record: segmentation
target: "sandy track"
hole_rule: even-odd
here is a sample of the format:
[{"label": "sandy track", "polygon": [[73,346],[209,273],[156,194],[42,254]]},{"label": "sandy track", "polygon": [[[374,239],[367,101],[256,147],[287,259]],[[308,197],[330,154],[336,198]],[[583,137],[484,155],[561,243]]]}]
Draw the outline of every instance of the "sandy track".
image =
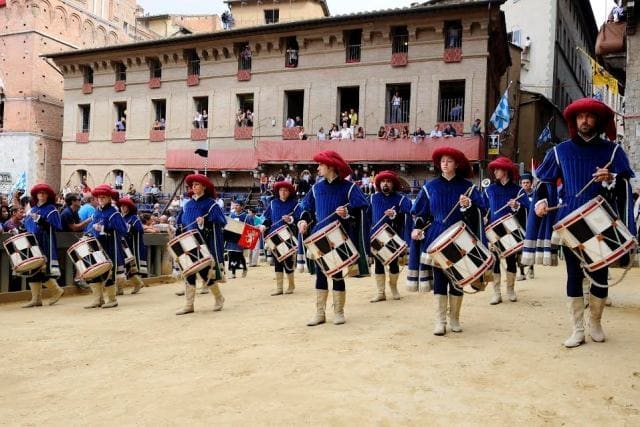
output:
[{"label": "sandy track", "polygon": [[[26,310],[15,304],[0,305],[0,350],[0,425],[110,425],[313,424],[336,425],[373,424],[486,425],[522,423],[529,425],[640,425],[640,291],[640,269],[634,269],[624,282],[612,291],[614,307],[605,309],[604,322],[607,344],[591,343],[570,351],[560,345],[570,331],[563,287],[564,268],[537,268],[535,280],[518,282],[520,302],[488,306],[489,293],[464,297],[461,319],[464,333],[433,337],[433,297],[403,292],[403,300],[369,304],[375,288],[372,277],[347,280],[346,325],[304,326],[314,311],[313,277],[300,275],[295,295],[268,297],[274,282],[271,268],[251,268],[248,277],[221,285],[227,301],[223,312],[212,313],[213,296],[196,295],[196,314],[178,317],[172,313],[182,306],[183,298],[172,295],[178,285],[146,287],[140,294],[119,297],[120,307],[109,310],[83,310],[90,296],[66,297],[57,306]],[[329,302],[328,320],[333,319]]]}]

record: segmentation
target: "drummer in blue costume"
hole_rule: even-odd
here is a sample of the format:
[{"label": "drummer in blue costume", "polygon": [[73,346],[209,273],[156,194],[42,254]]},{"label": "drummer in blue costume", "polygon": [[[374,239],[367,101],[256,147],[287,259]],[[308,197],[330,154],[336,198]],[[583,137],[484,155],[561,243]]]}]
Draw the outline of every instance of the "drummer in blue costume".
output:
[{"label": "drummer in blue costume", "polygon": [[196,275],[200,276],[214,297],[215,301],[213,311],[221,311],[225,300],[222,295],[217,280],[222,281],[224,264],[223,257],[223,228],[226,223],[226,218],[215,200],[215,188],[213,184],[206,176],[198,174],[192,174],[185,177],[185,182],[193,193],[191,197],[185,204],[177,219],[178,229],[180,233],[192,230],[198,230],[204,239],[216,265],[212,268],[207,267],[194,274],[185,277],[185,306],[175,314],[182,315],[194,312],[194,304],[196,288]]},{"label": "drummer in blue costume", "polygon": [[36,239],[42,253],[46,258],[46,263],[38,272],[27,279],[31,290],[32,297],[30,302],[22,307],[26,308],[37,306],[42,306],[42,289],[43,285],[50,290],[51,294],[49,305],[55,304],[64,294],[64,289],[58,285],[56,279],[60,276],[60,272],[57,254],[57,248],[55,232],[61,230],[61,219],[55,205],[55,192],[48,184],[37,184],[31,190],[31,209],[25,218],[24,223],[27,232],[32,233]]},{"label": "drummer in blue costume", "polygon": [[[502,156],[489,163],[489,172],[496,179],[484,190],[485,204],[488,208],[488,215],[487,224],[490,224],[509,213],[517,213],[521,207],[520,200],[525,197],[517,198],[521,193],[521,188],[517,183],[519,179],[518,166],[506,157]],[[508,298],[512,302],[518,301],[515,291],[515,285],[517,269],[517,252],[505,257],[506,267],[506,281]],[[494,294],[490,302],[491,306],[502,302],[501,291],[501,256],[494,250],[495,261],[493,269],[494,285]]]},{"label": "drummer in blue costume", "polygon": [[[315,219],[312,233],[328,225],[331,221],[339,219],[347,231],[353,228],[356,241],[354,242],[363,257],[368,244],[369,238],[364,216],[368,203],[367,199],[357,185],[344,179],[353,171],[339,154],[331,150],[327,150],[318,153],[313,157],[314,161],[319,163],[318,174],[323,180],[313,185],[311,190],[305,197],[301,204],[303,212],[298,225],[301,232],[305,233],[310,222]],[[316,272],[316,313],[306,325],[315,326],[326,322],[325,310],[328,293],[328,284],[326,275],[317,267]],[[333,324],[345,324],[344,308],[346,297],[345,282],[341,272],[333,275],[333,294],[334,316]]]},{"label": "drummer in blue costume", "polygon": [[[534,195],[533,182],[534,179],[532,173],[526,172],[521,175],[520,181],[521,189],[519,201],[521,206],[521,210],[525,211],[518,217],[522,219],[522,226],[526,231],[526,218],[528,217],[528,213],[533,207],[532,203]],[[534,279],[535,275],[533,265],[526,266],[519,261],[520,273],[516,279],[518,281],[529,279]],[[526,275],[524,270],[528,270]]]},{"label": "drummer in blue costume", "polygon": [[[399,192],[400,182],[396,173],[388,169],[377,174],[374,182],[376,191],[371,197],[371,224],[373,224],[371,235],[386,224],[392,228],[396,234],[406,242],[410,242],[410,234],[412,227],[412,218],[410,214],[412,205],[410,200]],[[378,295],[369,302],[373,303],[386,300],[385,287],[385,267],[379,259],[375,257],[375,278]],[[397,287],[399,272],[398,257],[389,263],[389,286],[394,300],[401,299]]]},{"label": "drummer in blue costume", "polygon": [[[114,266],[109,272],[87,281],[91,288],[93,295],[93,302],[84,308],[112,308],[118,305],[116,295],[118,286],[123,286],[125,281],[124,272],[124,253],[121,242],[127,231],[127,226],[122,216],[112,202],[117,201],[118,193],[107,184],[100,184],[92,190],[92,195],[98,199],[98,206],[95,210],[90,228],[90,234],[97,239]],[[103,302],[103,293],[107,295],[107,303]]]},{"label": "drummer in blue costume", "polygon": [[[482,195],[470,180],[473,175],[473,170],[466,156],[459,150],[449,147],[437,148],[433,153],[433,163],[441,172],[441,176],[429,181],[419,192],[411,212],[415,217],[415,225],[410,237],[415,240],[419,240],[424,237],[424,250],[451,226],[461,220],[465,222],[477,237],[483,240],[482,218],[485,211],[484,201]],[[443,336],[446,332],[447,301],[449,305],[450,319],[450,327],[453,332],[462,332],[459,318],[463,295],[462,291],[454,286],[440,268],[433,267],[436,314],[434,335]],[[430,226],[426,227],[430,221]]]},{"label": "drummer in blue costume", "polygon": [[[295,194],[295,188],[288,181],[280,181],[274,184],[273,190],[276,196],[269,201],[264,216],[264,220],[261,227],[265,234],[269,234],[284,225],[289,228],[291,234],[294,238],[298,235],[294,222],[294,217],[300,214],[295,210],[299,207]],[[285,294],[293,294],[295,287],[294,275],[296,255],[295,253],[281,262],[274,258],[274,262],[276,278],[276,289],[270,296],[275,296]],[[288,287],[286,291],[283,290],[285,272],[287,277]]]},{"label": "drummer in blue costume", "polygon": [[[534,200],[535,210],[529,215],[525,248],[526,262],[531,263],[538,254],[548,252],[548,243],[551,238],[551,226],[599,195],[604,196],[630,230],[635,230],[632,208],[631,189],[628,180],[634,176],[627,157],[621,146],[611,141],[616,137],[614,112],[602,102],[587,97],[571,103],[565,110],[564,115],[571,138],[558,145],[548,152],[543,162],[535,171],[541,185],[537,188]],[[584,309],[582,281],[584,276],[579,260],[568,247],[563,247],[566,262],[567,276],[566,289],[573,333],[563,344],[570,349],[585,343]],[[599,284],[591,286],[589,299],[590,315],[590,336],[594,342],[606,341],[601,320],[608,292],[607,287],[608,267],[589,273],[590,280]],[[556,183],[557,178],[563,179],[562,202],[558,210],[549,209],[558,205],[558,194]],[[604,132],[609,140],[599,137]],[[579,195],[585,184],[587,188]]]},{"label": "drummer in blue costume", "polygon": [[144,285],[140,275],[147,273],[147,249],[143,241],[144,229],[141,221],[137,214],[137,207],[134,201],[130,197],[126,197],[119,200],[117,204],[120,208],[123,217],[127,225],[128,229],[125,239],[134,257],[133,261],[126,265],[126,277],[133,283],[134,287],[131,294],[137,294]]}]

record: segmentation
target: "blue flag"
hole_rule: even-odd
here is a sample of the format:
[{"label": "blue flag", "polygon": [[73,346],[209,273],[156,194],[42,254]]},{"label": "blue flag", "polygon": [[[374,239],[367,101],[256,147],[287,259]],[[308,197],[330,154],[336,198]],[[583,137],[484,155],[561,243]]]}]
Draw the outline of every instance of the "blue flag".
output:
[{"label": "blue flag", "polygon": [[490,121],[494,126],[497,132],[503,132],[509,126],[510,122],[510,112],[508,100],[508,88],[501,98],[492,116],[491,115]]},{"label": "blue flag", "polygon": [[551,132],[548,124],[542,131],[537,140],[537,146],[539,147],[546,143],[551,141],[552,137]]}]

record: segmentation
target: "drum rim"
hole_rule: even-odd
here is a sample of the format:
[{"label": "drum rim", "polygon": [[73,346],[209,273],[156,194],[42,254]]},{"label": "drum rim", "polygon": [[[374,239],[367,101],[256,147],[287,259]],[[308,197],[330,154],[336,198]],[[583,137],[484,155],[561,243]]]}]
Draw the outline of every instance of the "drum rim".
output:
[{"label": "drum rim", "polygon": [[585,215],[590,213],[602,205],[605,200],[600,194],[598,196],[585,203],[580,206],[556,223],[553,226],[554,232],[568,227],[577,221]]},{"label": "drum rim", "polygon": [[[377,235],[384,230],[385,230],[388,228],[394,229],[389,225],[390,224],[385,223],[384,222],[372,236],[371,235],[370,241],[374,240]],[[394,230],[394,233],[396,234],[398,233]]]},{"label": "drum rim", "polygon": [[[213,267],[214,263],[213,257],[209,256],[201,259],[191,265],[188,269],[184,270],[181,269],[183,274],[187,276],[189,276],[198,272],[207,266],[203,264],[205,263],[210,263],[210,267]],[[194,267],[200,267],[193,271],[192,271]],[[181,267],[180,263],[178,263],[180,267]]]},{"label": "drum rim", "polygon": [[85,277],[88,272],[92,272],[98,267],[100,267],[106,265],[110,265],[108,269],[104,272],[90,278],[87,278],[90,280],[102,274],[104,274],[112,268],[113,268],[113,263],[110,260],[104,261],[95,264],[88,268],[82,273],[78,273],[77,276],[82,279],[88,279]]},{"label": "drum rim", "polygon": [[175,243],[180,241],[180,240],[188,235],[200,234],[198,230],[196,230],[192,229],[184,232],[170,240],[167,243],[168,246],[172,246]]},{"label": "drum rim", "polygon": [[[407,250],[408,246],[406,242],[399,249],[389,260],[385,261],[384,261],[378,256],[379,252],[378,250],[375,254],[373,254],[377,259],[382,262],[382,264],[386,266],[392,262],[401,255],[402,252]],[[372,252],[373,253],[373,249]]]},{"label": "drum rim", "polygon": [[[630,239],[625,245],[620,246],[617,250],[613,252],[607,257],[594,263],[590,264],[585,264],[585,269],[590,272],[596,271],[610,265],[626,254],[633,246],[635,244],[634,239]],[[578,257],[582,259],[581,255]]]},{"label": "drum rim", "polygon": [[[337,220],[329,224],[316,231],[311,235],[306,238],[303,242],[306,245],[314,242],[328,233],[325,230],[329,230],[335,228],[341,228],[342,226],[339,220]],[[348,236],[345,229],[343,229],[344,234]],[[323,234],[320,234],[321,231],[325,231]]]},{"label": "drum rim", "polygon": [[75,251],[76,248],[82,244],[86,244],[86,242],[91,241],[93,241],[92,240],[97,242],[101,250],[102,250],[101,245],[99,245],[99,240],[92,236],[84,236],[72,245],[67,249],[67,253],[69,253],[73,251]]},{"label": "drum rim", "polygon": [[472,283],[485,273],[488,268],[492,265],[495,260],[494,256],[490,251],[488,252],[489,256],[486,262],[482,265],[481,265],[479,270],[477,270],[481,272],[469,277],[455,285],[461,288],[465,286],[471,282]]},{"label": "drum rim", "polygon": [[460,235],[467,227],[466,223],[462,221],[458,221],[450,226],[441,233],[441,235],[446,233],[450,229],[454,227],[460,227],[460,229],[446,241],[439,244],[436,248],[431,248],[437,241],[432,242],[427,249],[427,254],[432,254],[437,252],[441,252],[444,247]]},{"label": "drum rim", "polygon": [[46,263],[46,257],[44,256],[37,256],[35,257],[27,258],[13,267],[13,271],[17,271],[18,268],[23,265],[27,262],[31,262],[36,261],[34,260],[42,261],[41,264],[36,267],[32,267],[32,268],[36,268],[40,267]]},{"label": "drum rim", "polygon": [[[34,237],[35,240],[35,236],[33,233],[29,232],[25,232],[18,234],[7,239],[2,244],[6,246],[9,243],[19,238],[24,238],[28,235],[30,235]],[[36,241],[37,243],[37,238]]]},{"label": "drum rim", "polygon": [[[509,218],[511,217],[515,218],[515,214],[513,213],[507,213],[486,226],[485,228],[485,232],[489,232],[487,231],[492,230],[499,224],[505,221]],[[520,228],[524,228],[521,225]]]},{"label": "drum rim", "polygon": [[[288,230],[288,225],[286,224],[284,224],[268,234],[268,235],[265,236],[265,239],[269,239],[274,235],[280,230],[283,228],[287,228]],[[292,236],[293,239],[293,233],[290,232],[290,233]]]}]

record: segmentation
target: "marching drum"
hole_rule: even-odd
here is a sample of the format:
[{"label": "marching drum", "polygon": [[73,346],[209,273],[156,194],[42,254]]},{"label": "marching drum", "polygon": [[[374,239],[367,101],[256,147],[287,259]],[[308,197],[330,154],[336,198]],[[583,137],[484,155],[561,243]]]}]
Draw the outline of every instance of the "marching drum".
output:
[{"label": "marching drum", "polygon": [[488,240],[496,251],[497,251],[501,258],[505,258],[519,251],[523,248],[525,235],[524,230],[514,214],[510,213],[501,217],[485,227],[486,236]]},{"label": "marching drum", "polygon": [[113,265],[107,254],[103,250],[98,240],[90,236],[84,236],[67,250],[68,255],[72,261],[76,269],[78,278],[85,280],[91,280],[108,272],[112,269]]},{"label": "marching drum", "polygon": [[422,253],[422,262],[441,269],[456,287],[461,288],[468,292],[473,292],[484,289],[482,283],[474,283],[494,264],[494,256],[468,228],[464,222],[459,221],[447,229],[434,241],[428,246],[426,254]]},{"label": "marching drum", "polygon": [[405,252],[408,246],[404,240],[387,224],[383,224],[371,237],[370,241],[372,254],[380,260],[383,265],[387,265],[403,253]]},{"label": "marching drum", "polygon": [[570,248],[582,262],[587,271],[593,272],[611,264],[622,257],[633,248],[636,243],[633,236],[611,207],[602,196],[598,196],[574,211],[553,226],[554,232],[553,242],[559,239],[560,243]]},{"label": "marching drum", "polygon": [[335,221],[317,231],[304,240],[304,244],[307,249],[307,256],[315,260],[326,276],[331,277],[343,269],[356,262],[360,258],[357,250],[339,221]]},{"label": "marching drum", "polygon": [[207,267],[214,267],[214,260],[205,242],[200,233],[196,230],[191,230],[180,235],[169,241],[167,245],[172,256],[176,259],[181,270],[184,276],[192,275],[201,270]]},{"label": "marching drum", "polygon": [[297,252],[297,241],[296,236],[293,235],[287,225],[282,225],[265,237],[265,245],[273,255],[279,262],[282,262]]},{"label": "marching drum", "polygon": [[225,240],[236,242],[241,248],[253,250],[260,239],[261,232],[259,228],[243,222],[235,220],[229,220],[225,226],[223,232]]},{"label": "marching drum", "polygon": [[46,262],[46,257],[42,254],[35,236],[31,233],[22,233],[8,239],[4,242],[4,246],[8,254],[15,273],[17,274],[34,275]]}]

